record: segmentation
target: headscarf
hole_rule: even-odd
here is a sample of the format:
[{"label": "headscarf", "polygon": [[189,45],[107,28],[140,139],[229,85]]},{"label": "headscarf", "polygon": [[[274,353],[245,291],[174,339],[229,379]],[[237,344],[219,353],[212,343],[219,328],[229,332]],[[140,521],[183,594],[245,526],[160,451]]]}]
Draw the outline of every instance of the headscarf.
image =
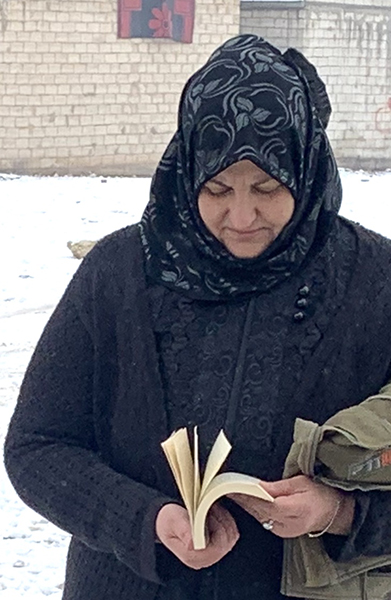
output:
[{"label": "headscarf", "polygon": [[[306,258],[324,246],[340,207],[342,192],[337,167],[325,130],[331,110],[325,88],[312,65],[298,51],[290,49],[284,54],[256,35],[241,35],[227,41],[214,52],[205,65],[188,80],[181,97],[178,116],[178,127],[157,168],[151,184],[150,200],[140,222],[141,236],[146,258],[146,270],[148,279],[196,299],[213,300],[265,292],[285,280],[302,265]],[[237,161],[248,159],[289,189],[295,201],[294,213],[290,221],[272,244],[260,255],[254,258],[237,258],[209,232],[202,220],[198,208],[198,195],[204,183]]]}]

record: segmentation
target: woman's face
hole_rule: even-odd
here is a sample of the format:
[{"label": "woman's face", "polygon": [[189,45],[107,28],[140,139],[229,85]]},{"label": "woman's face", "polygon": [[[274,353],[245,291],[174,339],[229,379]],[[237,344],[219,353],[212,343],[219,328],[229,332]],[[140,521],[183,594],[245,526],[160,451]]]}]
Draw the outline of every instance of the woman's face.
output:
[{"label": "woman's face", "polygon": [[294,199],[289,190],[262,170],[249,160],[245,160],[235,163],[206,182],[200,192],[198,199],[199,212],[203,221],[210,232],[234,255],[239,258],[253,258],[260,255],[276,238],[292,217],[294,210]]}]

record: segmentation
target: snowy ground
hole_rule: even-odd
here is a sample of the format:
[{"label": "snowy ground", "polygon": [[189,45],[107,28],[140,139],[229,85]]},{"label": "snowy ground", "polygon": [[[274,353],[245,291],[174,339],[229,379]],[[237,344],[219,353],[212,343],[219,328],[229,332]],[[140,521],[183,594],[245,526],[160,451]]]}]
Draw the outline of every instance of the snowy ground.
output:
[{"label": "snowy ground", "polygon": [[[66,245],[69,240],[97,239],[118,228],[138,220],[148,198],[149,179],[88,177],[84,178],[37,178],[0,175],[0,379],[0,444],[2,445],[8,422],[13,410],[24,370],[41,331],[79,262],[73,258]],[[47,596],[60,599],[64,575],[64,567],[68,536],[22,504],[13,490],[2,467],[0,467],[0,506],[3,541],[0,548],[0,600],[41,600]],[[342,214],[391,238],[391,172],[375,175],[342,171],[344,194]]]}]

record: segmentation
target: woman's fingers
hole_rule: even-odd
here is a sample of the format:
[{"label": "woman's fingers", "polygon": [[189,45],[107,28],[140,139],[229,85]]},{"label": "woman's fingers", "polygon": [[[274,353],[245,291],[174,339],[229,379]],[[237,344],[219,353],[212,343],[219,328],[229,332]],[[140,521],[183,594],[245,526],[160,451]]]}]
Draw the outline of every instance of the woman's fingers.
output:
[{"label": "woman's fingers", "polygon": [[160,541],[185,564],[191,568],[196,569],[208,567],[216,563],[232,549],[239,537],[235,521],[227,511],[217,505],[213,506],[209,513],[207,522],[208,530],[208,543],[206,548],[202,550],[194,550],[192,540],[190,523],[187,511],[181,506],[174,504],[167,504],[160,509],[156,521],[156,534]]},{"label": "woman's fingers", "polygon": [[354,514],[354,503],[353,499],[332,488],[316,482],[305,476],[301,475],[290,479],[273,482],[261,482],[264,487],[275,499],[274,503],[269,503],[250,496],[236,494],[229,496],[262,524],[267,524],[267,529],[275,534],[285,538],[297,537],[307,533],[321,531],[330,524],[330,532],[342,534],[349,532]]},{"label": "woman's fingers", "polygon": [[[259,521],[261,522],[269,520],[272,518],[272,510],[274,507],[274,503],[267,502],[254,497],[249,495],[241,494],[231,494],[229,497],[250,514]],[[274,509],[273,513],[273,517],[276,517]]]},{"label": "woman's fingers", "polygon": [[211,508],[208,515],[207,523],[209,534],[209,545],[218,548],[225,549],[227,548],[232,549],[238,540],[239,538],[239,533],[234,519],[230,513],[219,505],[215,504]]},{"label": "woman's fingers", "polygon": [[[294,538],[307,533],[321,531],[326,528],[333,533],[346,535],[350,530],[354,514],[354,501],[350,495],[345,495],[334,489],[315,482],[304,476],[299,476],[286,480],[267,483],[267,489],[274,497],[274,503],[267,502],[251,496],[240,494],[231,494],[231,498],[272,533],[284,538]],[[163,507],[159,512],[156,523],[156,532],[159,539],[186,565],[195,569],[207,567],[217,562],[231,550],[238,540],[239,536],[235,521],[230,513],[217,504],[212,507],[207,518],[208,544],[204,550],[194,550],[192,541],[191,528],[187,512],[182,506],[170,504]]]},{"label": "woman's fingers", "polygon": [[190,521],[187,511],[179,505],[175,504],[165,504],[160,510],[157,516],[155,525],[156,535],[159,540],[168,547],[179,544],[188,549],[193,549]]},{"label": "woman's fingers", "polygon": [[231,498],[257,520],[261,524],[267,524],[267,530],[281,537],[295,537],[301,533],[302,524],[298,518],[298,513],[301,510],[296,506],[295,501],[289,508],[281,507],[279,498],[272,504],[250,496],[238,494]]}]

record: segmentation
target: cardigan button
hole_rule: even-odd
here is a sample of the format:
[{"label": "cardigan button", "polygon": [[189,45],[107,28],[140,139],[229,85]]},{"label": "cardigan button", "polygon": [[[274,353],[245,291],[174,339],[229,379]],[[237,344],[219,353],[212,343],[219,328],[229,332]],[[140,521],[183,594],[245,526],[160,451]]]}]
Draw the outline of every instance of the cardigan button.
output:
[{"label": "cardigan button", "polygon": [[308,306],[308,300],[305,298],[301,298],[296,301],[296,306],[300,308],[304,308]]},{"label": "cardigan button", "polygon": [[293,315],[293,319],[297,322],[301,322],[305,317],[305,315],[301,310]]},{"label": "cardigan button", "polygon": [[300,296],[307,297],[310,291],[309,287],[306,285],[305,285],[301,287],[298,292]]}]

